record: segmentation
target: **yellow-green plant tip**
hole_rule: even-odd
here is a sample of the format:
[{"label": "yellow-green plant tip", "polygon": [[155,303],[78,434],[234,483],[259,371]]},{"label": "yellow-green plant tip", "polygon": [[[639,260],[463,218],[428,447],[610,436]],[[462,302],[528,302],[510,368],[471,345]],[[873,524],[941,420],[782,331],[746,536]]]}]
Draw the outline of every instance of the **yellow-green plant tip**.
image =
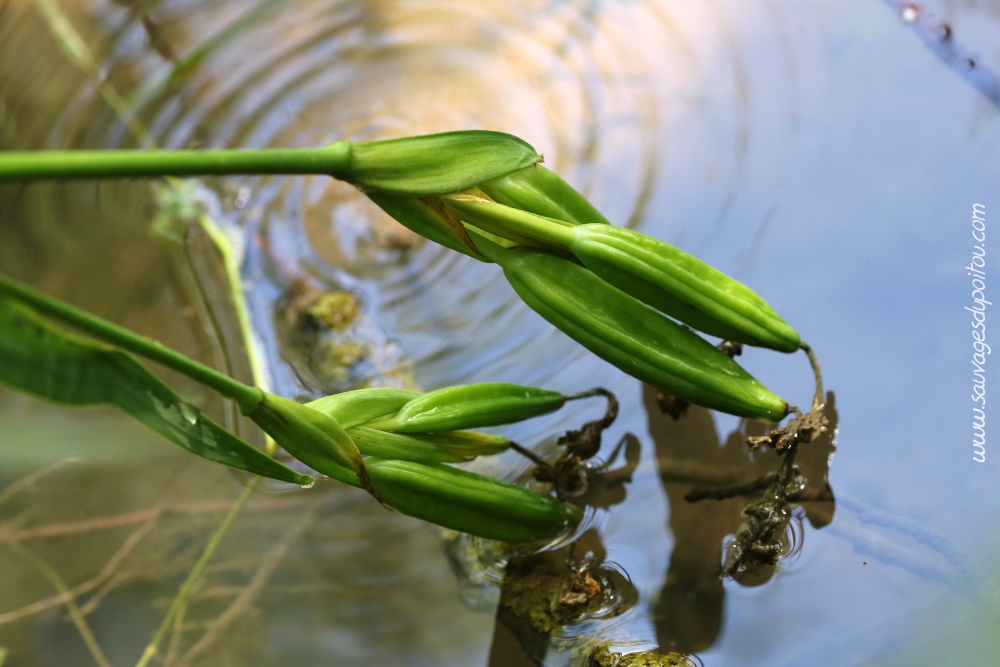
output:
[{"label": "yellow-green plant tip", "polygon": [[398,194],[421,195],[435,195],[465,190],[485,181],[497,178],[539,162],[542,158],[530,145],[513,135],[490,131],[475,130],[451,132],[379,141],[352,143],[349,167],[346,172],[333,175],[351,182],[363,190],[374,190]]},{"label": "yellow-green plant tip", "polygon": [[402,513],[452,529],[486,538],[510,542],[527,542],[550,539],[570,530],[580,522],[583,514],[579,508],[522,487],[447,466],[422,464],[413,462],[368,458],[367,462],[373,482],[380,490],[386,504]]},{"label": "yellow-green plant tip", "polygon": [[411,433],[429,433],[439,431],[453,431],[512,423],[557,410],[565,403],[561,393],[536,388],[502,383],[479,383],[449,387],[427,393],[407,403],[395,415],[370,422],[368,426],[381,430]]}]

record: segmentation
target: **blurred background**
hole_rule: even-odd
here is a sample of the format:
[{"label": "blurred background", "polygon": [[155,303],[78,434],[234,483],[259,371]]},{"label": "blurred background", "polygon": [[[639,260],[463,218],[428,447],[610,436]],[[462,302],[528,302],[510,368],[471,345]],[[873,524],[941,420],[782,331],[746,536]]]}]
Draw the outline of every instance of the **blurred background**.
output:
[{"label": "blurred background", "polygon": [[[830,486],[836,499],[794,508],[789,553],[777,566],[723,582],[718,576],[724,543],[740,527],[746,498],[687,502],[691,470],[723,471],[739,480],[774,468],[774,453],[748,454],[740,439],[764,427],[694,407],[678,420],[661,413],[654,391],[597,359],[525,307],[493,267],[422,241],[345,184],[321,177],[0,184],[0,269],[252,383],[254,349],[261,361],[256,378],[299,400],[365,386],[434,387],[499,380],[572,392],[603,385],[619,396],[622,414],[604,439],[603,461],[623,442],[606,494],[595,494],[586,547],[616,580],[619,594],[603,610],[542,630],[511,622],[503,569],[486,546],[383,509],[361,492],[321,481],[311,490],[260,487],[241,508],[151,665],[582,665],[596,652],[677,651],[706,666],[996,665],[999,476],[989,435],[985,463],[973,462],[968,265],[973,204],[983,205],[989,239],[1000,184],[1000,2],[937,0],[916,4],[882,0],[509,0],[505,2],[297,0],[0,0],[0,149],[292,147],[474,128],[508,131],[525,139],[612,221],[677,245],[757,290],[813,345],[823,366],[834,429],[801,457],[811,488]],[[112,409],[66,410],[0,389],[0,665],[135,665],[212,534],[245,488],[245,479],[176,449]],[[805,408],[813,388],[806,356],[751,349],[739,361],[774,391]],[[559,434],[599,415],[603,405],[591,402],[503,430],[516,441],[551,452]],[[263,440],[212,394],[164,370],[173,387],[252,443]],[[243,335],[220,247],[237,261],[255,334]],[[524,460],[508,453],[477,468],[514,480],[528,469]]]}]

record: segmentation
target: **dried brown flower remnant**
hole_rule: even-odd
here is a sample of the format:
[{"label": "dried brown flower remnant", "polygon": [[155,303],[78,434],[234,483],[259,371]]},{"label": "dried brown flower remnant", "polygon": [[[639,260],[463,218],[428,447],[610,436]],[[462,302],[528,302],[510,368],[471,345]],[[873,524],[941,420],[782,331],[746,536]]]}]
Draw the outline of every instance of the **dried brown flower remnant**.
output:
[{"label": "dried brown flower remnant", "polygon": [[804,415],[799,412],[782,427],[774,429],[767,435],[747,438],[746,443],[751,450],[755,450],[762,446],[772,446],[780,454],[789,450],[793,444],[813,442],[828,429],[828,419],[824,416],[821,405],[819,409]]},{"label": "dried brown flower remnant", "polygon": [[571,613],[578,613],[590,605],[600,594],[603,586],[592,575],[589,563],[584,563],[567,577],[564,587],[557,599],[557,603],[565,610]]},{"label": "dried brown flower remnant", "polygon": [[614,394],[604,388],[597,388],[565,396],[565,400],[574,400],[596,396],[602,396],[608,400],[605,414],[602,418],[585,423],[579,430],[568,430],[557,442],[566,448],[556,463],[550,464],[518,445],[512,447],[535,462],[536,467],[532,474],[538,481],[551,483],[561,495],[576,496],[586,492],[587,488],[586,474],[581,465],[584,461],[595,456],[600,450],[602,432],[616,420],[619,409],[618,402]]}]

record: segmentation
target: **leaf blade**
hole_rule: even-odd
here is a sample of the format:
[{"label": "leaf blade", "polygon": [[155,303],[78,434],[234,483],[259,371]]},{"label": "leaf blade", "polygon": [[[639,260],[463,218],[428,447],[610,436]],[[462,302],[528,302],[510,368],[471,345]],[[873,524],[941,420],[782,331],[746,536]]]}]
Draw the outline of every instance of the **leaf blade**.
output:
[{"label": "leaf blade", "polygon": [[0,296],[0,382],[12,388],[61,405],[74,406],[112,405],[121,409],[152,430],[190,452],[208,460],[259,475],[296,484],[309,484],[313,478],[290,469],[225,430],[181,397],[129,354],[117,348],[72,335],[48,323],[28,306],[8,297]]}]

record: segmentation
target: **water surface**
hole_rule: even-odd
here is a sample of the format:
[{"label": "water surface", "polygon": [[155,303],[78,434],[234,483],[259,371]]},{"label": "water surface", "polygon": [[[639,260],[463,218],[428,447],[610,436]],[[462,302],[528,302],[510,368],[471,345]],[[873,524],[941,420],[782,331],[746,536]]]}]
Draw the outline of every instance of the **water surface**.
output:
[{"label": "water surface", "polygon": [[[972,461],[969,264],[972,204],[985,205],[988,236],[997,209],[998,108],[924,34],[944,20],[950,41],[994,71],[1000,69],[1000,10],[984,1],[921,4],[920,22],[905,21],[898,3],[877,1],[519,2],[107,2],[65,3],[70,21],[94,55],[96,71],[83,73],[64,55],[33,1],[0,4],[0,148],[134,147],[142,143],[99,94],[95,74],[119,90],[157,145],[173,148],[303,146],[468,128],[496,129],[522,136],[609,218],[687,250],[759,291],[817,349],[838,420],[829,480],[837,501],[797,515],[799,552],[759,581],[719,581],[722,541],[740,526],[740,500],[685,502],[686,485],[661,474],[679,460],[765,471],[774,463],[746,453],[737,440],[748,427],[732,417],[695,409],[677,423],[657,410],[652,392],[585,351],[525,307],[492,267],[414,238],[348,186],[323,177],[210,179],[196,186],[208,208],[240,246],[244,281],[273,389],[301,399],[363,385],[433,388],[462,382],[507,381],[571,392],[602,385],[619,395],[622,414],[606,436],[602,459],[625,437],[632,480],[592,520],[606,561],[629,575],[636,601],[624,614],[563,627],[540,651],[551,666],[569,663],[574,649],[602,641],[623,652],[658,648],[693,652],[705,666],[995,664],[997,473],[989,437],[985,464]],[[454,536],[380,508],[357,491],[322,482],[307,492],[258,491],[226,538],[169,649],[168,664],[528,664],[496,617],[498,585],[454,569]],[[111,410],[67,411],[5,392],[0,397],[0,485],[76,456],[0,506],[0,541],[16,539],[72,586],[89,586],[78,602],[110,665],[134,664],[208,537],[242,489],[242,479],[175,450]],[[249,369],[211,247],[196,234],[180,247],[150,236],[156,194],[146,181],[0,186],[0,268],[248,380]],[[0,642],[11,665],[93,664],[93,658],[58,603],[30,614],[19,610],[57,591],[24,556],[0,548]],[[777,393],[805,406],[813,388],[805,356],[748,349],[739,361]],[[341,327],[314,336],[295,333],[295,297],[311,291],[347,293],[360,307]],[[597,401],[503,430],[521,443],[540,445],[601,412]],[[209,394],[166,373],[178,389],[254,441],[258,437]],[[483,467],[512,479],[527,467],[511,453]],[[833,441],[807,462],[817,485]]]}]

